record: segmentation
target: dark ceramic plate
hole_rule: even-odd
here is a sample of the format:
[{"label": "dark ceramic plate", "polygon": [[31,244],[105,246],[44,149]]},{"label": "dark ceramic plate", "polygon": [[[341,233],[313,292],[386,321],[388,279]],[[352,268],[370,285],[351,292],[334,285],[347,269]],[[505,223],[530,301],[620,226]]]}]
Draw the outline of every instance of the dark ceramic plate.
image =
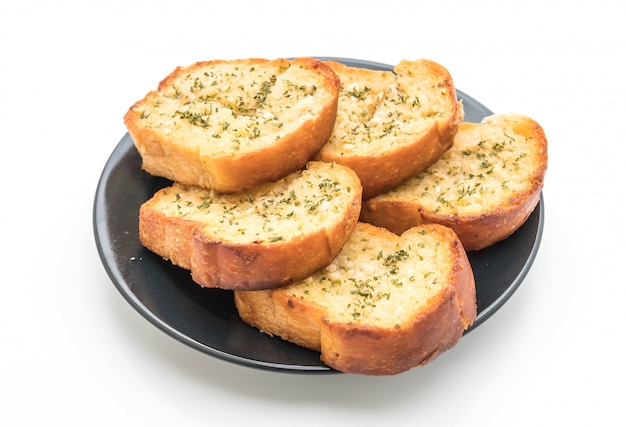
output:
[{"label": "dark ceramic plate", "polygon": [[[93,217],[95,240],[103,265],[114,284],[126,300],[150,322],[174,338],[202,352],[242,365],[285,372],[308,373],[336,373],[320,361],[319,353],[305,349],[275,337],[270,337],[247,325],[240,319],[234,306],[232,292],[214,289],[204,289],[191,280],[189,272],[174,266],[143,247],[138,236],[138,212],[140,205],[151,197],[157,190],[170,184],[168,180],[151,176],[141,170],[141,159],[127,133],[117,145],[104,167],[95,195]],[[479,317],[466,333],[481,325],[507,301],[520,285],[531,267],[539,247],[544,221],[542,196],[540,203],[525,224],[511,237],[486,249],[468,253],[475,276]],[[466,121],[477,122],[493,112],[461,91],[457,91],[458,97],[463,101]],[[367,61],[333,58],[322,58],[337,60],[349,65],[375,69],[392,70],[391,66]]]}]

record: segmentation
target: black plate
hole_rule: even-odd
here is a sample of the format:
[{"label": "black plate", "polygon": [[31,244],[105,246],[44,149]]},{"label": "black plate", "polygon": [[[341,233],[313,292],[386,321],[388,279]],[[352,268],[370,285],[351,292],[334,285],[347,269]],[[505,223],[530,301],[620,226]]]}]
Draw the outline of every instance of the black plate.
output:
[{"label": "black plate", "polygon": [[[125,134],[106,163],[96,190],[93,213],[94,234],[100,257],[109,276],[124,298],[149,321],[174,338],[202,352],[242,365],[287,372],[310,373],[332,373],[336,372],[322,363],[317,352],[308,350],[275,337],[270,337],[247,325],[240,319],[234,306],[232,292],[214,289],[204,289],[191,280],[190,273],[171,264],[143,247],[138,236],[138,211],[141,204],[153,196],[156,191],[170,184],[168,180],[151,176],[141,170],[141,159],[130,137]],[[475,275],[478,309],[478,317],[467,333],[483,323],[507,301],[519,286],[530,269],[539,247],[544,221],[542,196],[540,203],[524,225],[511,237],[484,250],[467,253]],[[466,121],[476,122],[493,113],[474,99],[458,90],[458,97],[463,100]],[[338,60],[349,65],[375,69],[392,70],[392,66],[368,61],[333,58],[322,58]]]}]

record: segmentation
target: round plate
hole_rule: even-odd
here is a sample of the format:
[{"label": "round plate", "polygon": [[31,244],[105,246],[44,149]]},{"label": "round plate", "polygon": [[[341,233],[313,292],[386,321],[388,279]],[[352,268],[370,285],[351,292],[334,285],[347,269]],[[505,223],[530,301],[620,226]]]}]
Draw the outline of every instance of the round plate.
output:
[{"label": "round plate", "polygon": [[[193,282],[188,271],[175,266],[143,247],[138,237],[138,213],[140,205],[152,197],[157,190],[171,184],[168,180],[152,176],[141,170],[141,159],[130,136],[126,134],[117,145],[104,167],[95,195],[93,217],[95,239],[99,254],[107,273],[123,297],[150,322],[174,338],[202,352],[233,362],[254,367],[288,372],[307,373],[333,373],[337,372],[322,363],[318,352],[309,350],[275,337],[270,337],[247,325],[239,317],[235,308],[231,291],[203,288]],[[483,250],[468,253],[475,277],[478,309],[478,317],[467,333],[483,323],[507,301],[523,281],[533,262],[539,246],[543,227],[543,195],[540,202],[525,224],[509,238]],[[461,91],[457,91],[458,98],[463,101],[466,121],[477,122],[493,112]],[[334,58],[320,58],[339,61],[348,65],[381,70],[393,70],[392,66],[368,61]]]}]

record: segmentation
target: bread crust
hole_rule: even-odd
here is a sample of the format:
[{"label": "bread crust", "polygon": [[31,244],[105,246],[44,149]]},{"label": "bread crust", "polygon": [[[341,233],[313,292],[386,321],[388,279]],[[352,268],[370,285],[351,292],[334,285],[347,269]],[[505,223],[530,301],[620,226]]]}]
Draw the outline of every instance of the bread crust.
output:
[{"label": "bread crust", "polygon": [[234,299],[239,316],[248,324],[271,336],[276,336],[304,347],[317,351],[321,351],[321,325],[324,321],[324,308],[310,301],[304,301],[297,298],[292,298],[282,287],[265,291],[255,291],[235,290]]},{"label": "bread crust", "polygon": [[322,323],[322,342],[321,357],[322,361],[340,371],[368,375],[392,375],[407,371],[412,368],[425,365],[456,344],[460,339],[465,329],[459,314],[458,305],[454,289],[447,287],[437,300],[431,302],[430,310],[422,313],[411,324],[403,325],[396,331],[368,326],[341,324],[326,322]]},{"label": "bread crust", "polygon": [[[355,228],[360,213],[362,196],[360,182],[353,171],[345,167],[317,162],[309,162],[306,168],[341,183],[341,188],[350,188],[350,192],[342,192],[338,215],[320,224],[316,224],[312,231],[276,241],[250,240],[239,242],[218,233],[200,219],[189,219],[190,215],[169,212],[162,207],[164,203],[192,203],[188,202],[164,202],[166,197],[173,198],[172,193],[184,192],[184,187],[179,183],[160,190],[141,206],[139,214],[139,234],[143,245],[178,266],[190,270],[193,280],[202,286],[226,289],[267,289],[285,285],[293,281],[303,279],[332,261]],[[259,197],[273,188],[275,184],[271,183],[251,191],[246,191],[229,197],[237,201],[232,204],[225,203],[225,210],[240,209],[236,204],[250,196]],[[320,183],[314,181],[313,189]],[[247,215],[244,210],[240,215]],[[201,194],[212,194],[207,191]]]},{"label": "bread crust", "polygon": [[[360,220],[384,227],[398,234],[418,224],[431,223],[443,224],[455,230],[466,250],[471,251],[483,249],[509,237],[526,221],[539,202],[547,168],[547,139],[541,126],[535,121],[525,116],[517,114],[503,114],[487,117],[482,124],[470,123],[461,123],[456,138],[466,138],[466,132],[477,132],[479,126],[489,126],[499,128],[524,137],[532,141],[532,148],[524,153],[530,172],[516,178],[524,184],[514,191],[507,191],[496,203],[482,209],[466,210],[460,205],[447,209],[438,210],[438,205],[427,197],[420,199],[417,190],[392,191],[364,201]],[[434,163],[431,170],[442,169],[439,163]],[[460,143],[451,150],[462,150]],[[413,185],[409,181],[403,188]]]},{"label": "bread crust", "polygon": [[437,234],[439,241],[449,253],[449,263],[442,281],[438,282],[439,290],[423,307],[406,321],[392,326],[379,326],[374,321],[340,322],[331,320],[333,316],[326,302],[315,299],[300,298],[293,295],[290,286],[266,291],[235,291],[235,303],[242,320],[270,335],[275,335],[297,344],[320,352],[321,360],[332,368],[342,372],[376,376],[397,374],[428,363],[456,344],[477,316],[474,276],[467,256],[459,240],[451,229],[435,224],[415,228],[399,237],[386,230],[359,222],[354,236],[359,239],[361,230],[366,230],[369,237],[376,235],[381,239],[414,239],[424,232]]},{"label": "bread crust", "polygon": [[225,242],[211,237],[196,229],[193,235],[194,246],[191,258],[191,270],[193,280],[202,286],[236,290],[235,289],[249,290],[274,288],[287,285],[295,281],[304,279],[323,266],[330,264],[355,227],[360,211],[360,203],[356,198],[351,201],[342,220],[314,233],[284,242],[264,244],[241,244]]},{"label": "bread crust", "polygon": [[[417,61],[401,61],[395,68],[396,78],[388,78],[388,86],[379,90],[380,96],[370,102],[378,105],[382,96],[392,87],[402,88],[405,98],[423,96],[424,92],[433,92],[442,106],[436,107],[436,120],[429,117],[417,107],[410,111],[410,120],[403,122],[407,117],[406,113],[402,116],[403,120],[395,119],[394,126],[398,126],[398,139],[385,141],[385,150],[372,153],[360,147],[355,138],[340,137],[337,123],[332,137],[358,146],[351,154],[344,153],[338,143],[326,144],[316,156],[324,161],[334,162],[348,166],[357,172],[363,184],[364,199],[383,193],[427,168],[452,146],[457,127],[464,117],[462,105],[457,99],[455,86],[452,77],[446,68],[436,62],[428,60]],[[374,71],[350,67],[330,60],[328,63],[342,79],[349,76],[367,87],[376,85],[376,80],[389,75],[387,71]],[[417,89],[421,79],[429,81],[438,81],[441,86],[436,89]],[[353,107],[344,101],[348,88],[343,85],[339,100],[339,111]],[[411,134],[414,123],[420,121],[428,123],[418,134]],[[370,126],[363,126],[362,132],[369,132]],[[369,108],[379,108],[371,104]],[[356,127],[359,123],[349,124]]]},{"label": "bread crust", "polygon": [[[184,184],[204,187],[225,193],[232,193],[279,179],[303,167],[329,138],[336,119],[338,96],[340,83],[336,74],[324,62],[311,58],[279,59],[273,60],[253,58],[232,61],[218,60],[199,62],[187,67],[179,67],[159,83],[158,90],[151,92],[132,106],[124,116],[124,122],[142,158],[142,169],[151,174],[167,178]],[[162,94],[176,86],[182,77],[191,72],[215,69],[225,64],[252,68],[256,67],[274,70],[278,73],[289,66],[302,67],[312,75],[321,76],[322,85],[314,85],[320,96],[315,96],[315,103],[322,107],[313,118],[297,120],[302,122],[293,130],[268,145],[217,154],[193,141],[189,141],[177,132],[146,125],[142,119],[153,110]],[[207,131],[206,139],[212,143]],[[311,83],[306,81],[294,83],[306,84]],[[285,104],[290,102],[285,98]]]}]

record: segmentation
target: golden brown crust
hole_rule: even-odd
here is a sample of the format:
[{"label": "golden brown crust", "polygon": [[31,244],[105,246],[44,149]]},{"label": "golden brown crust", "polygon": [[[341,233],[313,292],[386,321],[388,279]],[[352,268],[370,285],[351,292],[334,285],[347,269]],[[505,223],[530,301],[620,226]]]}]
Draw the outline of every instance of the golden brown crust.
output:
[{"label": "golden brown crust", "polygon": [[539,202],[542,187],[536,185],[529,191],[511,200],[509,206],[498,209],[487,214],[464,217],[454,216],[443,216],[423,211],[421,216],[424,222],[444,224],[454,229],[468,251],[479,250],[505,239],[512,235],[528,218]]},{"label": "golden brown crust", "polygon": [[[292,174],[283,180],[233,195],[221,195],[195,187],[189,187],[176,183],[159,191],[141,206],[139,214],[139,227],[140,239],[145,247],[175,264],[191,271],[192,277],[200,286],[228,289],[269,289],[303,279],[331,262],[349,237],[357,223],[361,207],[362,196],[360,182],[353,171],[342,166],[310,161],[306,169]],[[316,201],[327,203],[331,196],[334,203],[331,207],[316,206]],[[246,226],[243,217],[262,218],[262,224],[252,219]],[[272,239],[269,229],[281,234],[280,238]],[[293,228],[283,229],[288,218]],[[332,183],[321,189],[325,180]],[[227,210],[232,215],[222,217]]]},{"label": "golden brown crust", "polygon": [[391,375],[403,372],[415,367],[425,365],[456,344],[461,338],[464,332],[473,322],[477,315],[474,278],[468,259],[459,241],[455,238],[450,244],[454,247],[452,257],[454,264],[449,277],[449,284],[430,302],[426,310],[419,313],[412,321],[391,331],[387,328],[366,327],[326,322],[322,322],[322,343],[321,358],[327,364],[340,371],[371,375]]},{"label": "golden brown crust", "polygon": [[399,234],[416,225],[428,223],[438,223],[454,229],[468,252],[483,249],[509,237],[525,222],[536,207],[540,199],[541,189],[525,195],[524,199],[516,204],[514,210],[512,205],[507,208],[503,207],[489,213],[468,216],[448,215],[439,215],[433,212],[421,209],[414,203],[399,201],[378,201],[374,199],[366,200],[363,204],[360,220],[386,228],[395,233]]},{"label": "golden brown crust", "polygon": [[321,351],[321,342],[320,327],[323,322],[324,314],[324,309],[311,302],[292,297],[281,288],[264,291],[255,291],[235,290],[234,299],[240,317],[248,324],[271,336],[277,336],[301,346],[317,351]]},{"label": "golden brown crust", "polygon": [[[505,239],[515,232],[528,218],[539,202],[547,166],[547,141],[544,131],[538,123],[527,117],[515,114],[489,116],[483,124],[462,123],[457,134],[458,140],[467,139],[467,135],[479,135],[477,127],[486,126],[501,128],[506,133],[508,128],[519,137],[524,137],[531,141],[524,149],[524,160],[527,164],[525,172],[513,171],[506,178],[519,180],[520,185],[513,191],[504,190],[499,198],[484,207],[472,210],[466,209],[460,205],[446,210],[433,201],[432,197],[420,197],[416,192],[424,190],[417,178],[402,185],[402,190],[394,191],[364,201],[360,220],[384,227],[398,234],[416,225],[426,223],[439,223],[454,229],[467,251],[479,250]],[[437,170],[444,174],[443,162],[453,150],[463,150],[466,145],[456,144],[442,160],[432,166],[432,171]],[[487,201],[493,196],[486,194],[483,199]],[[413,192],[408,188],[412,185],[417,189]],[[500,185],[507,185],[504,177]],[[461,169],[466,166],[453,163]],[[451,205],[456,206],[453,199]]]},{"label": "golden brown crust", "polygon": [[[312,58],[305,58],[269,60],[252,58],[254,59],[227,61],[219,60],[199,62],[188,67],[179,67],[159,83],[158,90],[150,92],[146,97],[133,105],[124,116],[124,121],[137,148],[142,157],[142,169],[151,174],[165,177],[184,184],[201,186],[226,193],[230,193],[279,179],[303,167],[329,138],[336,118],[339,80],[335,73],[323,62]],[[225,64],[240,65],[242,69],[248,67],[275,69],[277,74],[289,65],[301,67],[310,73],[304,76],[320,76],[322,82],[293,82],[303,84],[312,84],[319,95],[313,95],[316,106],[322,106],[314,117],[291,120],[301,122],[297,127],[269,144],[263,144],[256,148],[226,151],[218,154],[189,139],[198,137],[181,135],[181,131],[169,129],[170,124],[146,125],[142,119],[148,114],[155,114],[153,106],[159,103],[163,93],[174,88],[186,74],[192,71],[211,70]],[[274,101],[289,107],[290,100],[286,97],[280,101]],[[207,139],[212,144],[210,132],[215,132],[212,127],[202,139]],[[220,126],[226,128],[229,123],[225,120]],[[254,97],[256,93],[252,89],[248,97]],[[276,122],[276,130],[283,124]],[[168,123],[173,121],[169,118],[163,121]],[[218,106],[207,109],[226,108]],[[210,80],[203,83],[208,87]],[[236,79],[232,85],[238,85]]]},{"label": "golden brown crust", "polygon": [[412,323],[392,332],[387,329],[368,326],[323,322],[321,329],[322,341],[321,360],[339,371],[367,375],[390,375],[397,374],[418,366],[422,366],[435,359],[438,355],[454,346],[462,336],[464,329],[458,314],[458,305],[452,288],[446,288],[438,300],[433,301],[429,311],[421,313]]},{"label": "golden brown crust", "polygon": [[282,286],[307,277],[320,268],[330,264],[355,227],[360,211],[359,193],[355,191],[353,200],[347,205],[342,220],[316,232],[294,239],[266,244],[245,244],[231,243],[209,236],[198,230],[194,233],[194,245],[191,258],[191,270],[194,281],[205,287],[248,290],[253,289],[268,289]]},{"label": "golden brown crust", "polygon": [[[370,133],[382,110],[392,109],[388,114],[394,114],[393,132],[397,132],[397,138],[390,139],[386,132],[374,138],[384,141],[379,150],[372,152],[364,146],[376,143],[369,141],[361,142],[356,138],[344,135],[346,129],[342,128],[341,121],[337,121],[331,141],[320,150],[318,157],[324,161],[335,162],[348,166],[357,172],[363,184],[364,199],[370,198],[390,189],[427,168],[451,147],[458,125],[464,117],[462,104],[458,101],[452,77],[444,67],[430,60],[402,61],[394,68],[398,78],[388,78],[387,86],[371,89],[370,94],[375,95],[364,107],[357,104],[356,108],[369,108],[372,120],[359,129],[358,133]],[[369,89],[385,76],[389,76],[389,72],[367,70],[349,67],[337,62],[327,62],[342,79],[351,78]],[[345,100],[352,90],[342,80],[338,111],[355,108],[355,104]],[[349,118],[343,119],[350,128],[357,129],[361,115],[344,112]],[[419,88],[422,80],[439,83],[439,88]],[[421,107],[405,108],[410,101],[420,98],[425,105]],[[350,153],[343,152],[342,142],[358,146]],[[425,122],[416,132],[415,122]],[[383,97],[390,97],[390,102],[381,103]],[[388,94],[400,92],[397,99]],[[398,99],[403,99],[403,106]]]},{"label": "golden brown crust", "polygon": [[363,238],[362,230],[366,230],[368,239],[412,239],[411,242],[419,241],[419,236],[424,233],[437,235],[438,243],[445,247],[446,260],[451,264],[439,267],[446,272],[437,283],[438,290],[419,311],[414,312],[407,321],[390,326],[377,324],[375,319],[346,322],[333,321],[332,301],[313,298],[299,298],[292,290],[294,285],[268,291],[235,291],[235,303],[241,317],[244,321],[268,334],[277,336],[322,353],[320,357],[327,365],[342,372],[369,375],[393,375],[430,362],[440,354],[455,345],[477,316],[474,278],[466,253],[453,231],[446,227],[432,224],[410,230],[400,238],[383,229],[377,229],[367,224],[360,223],[355,231],[354,238]]},{"label": "golden brown crust", "polygon": [[147,201],[140,207],[139,218],[139,234],[140,240],[146,248],[170,260],[173,264],[189,270],[191,269],[191,255],[193,251],[193,235],[195,230],[203,225],[195,221],[183,220],[162,214],[155,206],[161,196],[168,189],[161,189],[151,199]]},{"label": "golden brown crust", "polygon": [[371,198],[388,190],[403,182],[408,178],[425,169],[437,160],[446,151],[451,147],[456,127],[448,129],[445,135],[441,135],[438,128],[432,128],[418,141],[412,145],[400,147],[396,150],[389,152],[385,155],[361,156],[348,158],[336,156],[332,154],[322,154],[320,158],[324,161],[340,163],[355,170],[363,183],[365,199]]}]

